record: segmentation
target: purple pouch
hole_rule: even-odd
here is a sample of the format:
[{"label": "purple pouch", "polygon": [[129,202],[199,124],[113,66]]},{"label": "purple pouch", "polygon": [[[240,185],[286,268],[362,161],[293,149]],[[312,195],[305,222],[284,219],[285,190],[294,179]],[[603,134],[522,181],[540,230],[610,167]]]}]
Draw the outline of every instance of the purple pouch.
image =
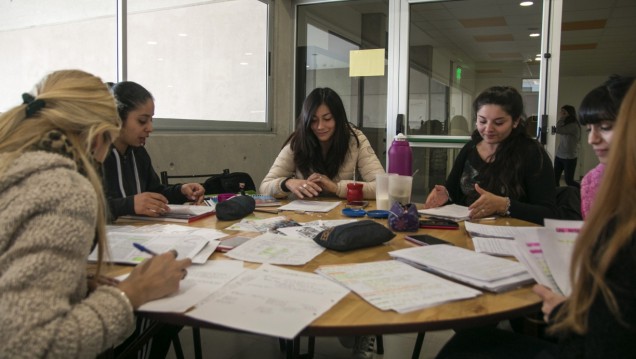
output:
[{"label": "purple pouch", "polygon": [[419,217],[416,205],[411,203],[404,205],[396,201],[391,207],[388,219],[388,223],[390,228],[395,231],[410,232],[415,232],[419,230]]}]

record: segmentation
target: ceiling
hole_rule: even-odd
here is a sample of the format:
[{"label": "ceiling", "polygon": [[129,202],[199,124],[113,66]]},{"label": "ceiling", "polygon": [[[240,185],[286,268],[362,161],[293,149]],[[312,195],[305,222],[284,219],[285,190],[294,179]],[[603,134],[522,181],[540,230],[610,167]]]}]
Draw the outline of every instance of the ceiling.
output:
[{"label": "ceiling", "polygon": [[[432,45],[438,49],[443,49],[456,61],[474,69],[476,73],[520,77],[539,77],[539,62],[534,58],[540,53],[542,37],[530,37],[530,32],[542,33],[542,2],[537,0],[533,6],[521,7],[518,0],[465,0],[461,1],[429,2],[411,5],[411,46]],[[578,76],[597,75],[604,76],[615,73],[636,75],[636,0],[563,0],[563,16],[561,38],[560,76]],[[369,4],[364,1],[351,2],[351,7],[361,13],[378,12],[378,4]]]}]

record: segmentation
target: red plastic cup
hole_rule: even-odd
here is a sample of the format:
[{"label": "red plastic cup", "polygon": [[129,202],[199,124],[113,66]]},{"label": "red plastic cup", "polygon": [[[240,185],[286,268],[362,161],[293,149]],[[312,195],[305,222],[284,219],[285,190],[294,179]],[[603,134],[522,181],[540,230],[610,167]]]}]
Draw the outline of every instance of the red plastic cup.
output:
[{"label": "red plastic cup", "polygon": [[347,201],[349,202],[358,201],[362,201],[363,199],[363,184],[361,183],[348,183],[347,186]]}]

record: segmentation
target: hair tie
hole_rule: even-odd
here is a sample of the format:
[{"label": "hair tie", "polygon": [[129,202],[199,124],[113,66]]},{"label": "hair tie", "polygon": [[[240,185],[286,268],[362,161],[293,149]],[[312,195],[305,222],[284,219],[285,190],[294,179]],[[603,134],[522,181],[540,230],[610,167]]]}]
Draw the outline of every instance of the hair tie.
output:
[{"label": "hair tie", "polygon": [[26,118],[30,117],[36,114],[40,110],[45,107],[46,104],[44,100],[40,99],[36,99],[35,97],[28,93],[23,93],[22,96],[23,102],[26,106]]}]

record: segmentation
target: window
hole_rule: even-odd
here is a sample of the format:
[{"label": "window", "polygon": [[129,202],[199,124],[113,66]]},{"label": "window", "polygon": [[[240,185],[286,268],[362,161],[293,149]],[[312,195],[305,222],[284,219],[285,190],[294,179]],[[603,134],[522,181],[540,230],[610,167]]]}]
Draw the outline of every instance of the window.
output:
[{"label": "window", "polygon": [[156,99],[155,129],[181,131],[227,129],[236,130],[268,130],[268,76],[270,15],[269,0],[237,0],[221,1],[172,0],[159,2],[144,0],[127,0],[127,55],[123,64],[117,64],[117,25],[116,10],[119,0],[94,2],[89,0],[59,0],[55,4],[24,2],[4,2],[0,7],[0,44],[4,51],[3,66],[0,70],[0,112],[18,104],[22,92],[30,91],[33,85],[46,74],[57,69],[76,68],[98,75],[105,81],[117,82],[117,66],[125,67],[128,80],[138,82],[149,90]]},{"label": "window", "polygon": [[128,4],[128,79],[139,83],[152,92],[156,103],[156,129],[182,130],[224,128],[244,129],[265,128],[267,124],[268,18],[268,5],[258,0],[236,0],[223,2],[183,0],[175,0],[167,3],[141,0],[130,0]]},{"label": "window", "polygon": [[0,73],[0,113],[21,103],[21,93],[31,91],[35,83],[48,73],[56,70],[75,68],[92,73],[107,81],[116,79],[116,2],[112,1],[66,0],[67,6],[60,6],[60,2],[26,2],[22,1],[4,2],[0,5],[0,45],[3,53]]}]

